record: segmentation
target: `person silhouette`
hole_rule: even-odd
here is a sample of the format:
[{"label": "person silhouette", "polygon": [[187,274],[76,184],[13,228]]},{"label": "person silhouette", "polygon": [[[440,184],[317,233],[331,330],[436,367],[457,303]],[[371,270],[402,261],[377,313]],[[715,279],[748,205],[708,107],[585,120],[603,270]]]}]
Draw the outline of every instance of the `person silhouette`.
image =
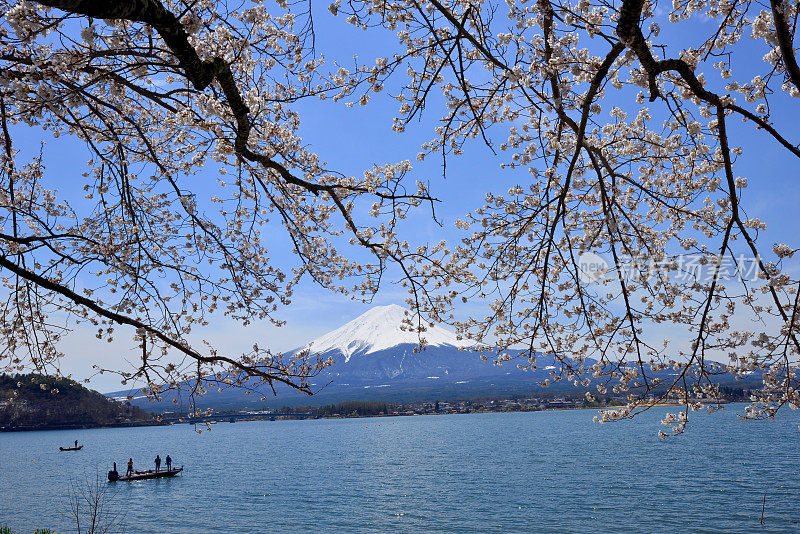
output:
[{"label": "person silhouette", "polygon": [[155,459],[156,472],[158,472],[160,468],[161,463],[161,459],[159,455],[157,455]]},{"label": "person silhouette", "polygon": [[129,460],[127,464],[127,470],[126,475],[129,476],[133,474],[133,462],[132,458],[129,458]]},{"label": "person silhouette", "polygon": [[119,480],[119,475],[117,471],[117,465],[115,461],[113,464],[113,468],[108,474],[108,480],[111,482],[115,482],[115,481]]},{"label": "person silhouette", "polygon": [[166,466],[167,471],[171,470],[172,466],[172,460],[170,456],[171,455],[167,455],[165,460]]}]

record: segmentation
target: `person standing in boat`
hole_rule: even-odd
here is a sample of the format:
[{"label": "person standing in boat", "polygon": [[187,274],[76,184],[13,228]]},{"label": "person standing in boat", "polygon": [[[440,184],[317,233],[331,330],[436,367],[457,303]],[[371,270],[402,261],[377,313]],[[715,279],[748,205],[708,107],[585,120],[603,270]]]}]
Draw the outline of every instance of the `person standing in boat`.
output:
[{"label": "person standing in boat", "polygon": [[74,445],[75,448],[77,448],[78,444],[78,440],[75,440]]},{"label": "person standing in boat", "polygon": [[156,472],[158,472],[160,468],[161,462],[160,455],[157,455],[155,459]]},{"label": "person standing in boat", "polygon": [[166,468],[168,471],[171,470],[172,466],[172,460],[170,456],[171,455],[167,455],[166,460],[165,458]]},{"label": "person standing in boat", "polygon": [[132,458],[129,458],[129,460],[127,464],[127,469],[126,476],[129,476],[133,474],[133,462]]}]

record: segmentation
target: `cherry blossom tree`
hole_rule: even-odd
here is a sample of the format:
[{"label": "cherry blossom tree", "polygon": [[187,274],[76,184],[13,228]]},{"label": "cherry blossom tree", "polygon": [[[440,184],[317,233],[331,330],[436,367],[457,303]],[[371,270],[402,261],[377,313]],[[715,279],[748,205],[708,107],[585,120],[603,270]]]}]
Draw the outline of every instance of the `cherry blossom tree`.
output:
[{"label": "cherry blossom tree", "polygon": [[[628,397],[627,407],[601,413],[601,422],[626,418],[666,400],[679,399],[685,409],[664,419],[665,435],[683,431],[690,412],[719,401],[715,374],[763,371],[764,387],[744,416],[771,417],[786,404],[795,409],[800,401],[798,374],[798,280],[784,267],[797,249],[783,243],[764,249],[756,240],[765,223],[744,213],[746,177],[738,177],[734,168],[744,149],[735,145],[732,121],[759,131],[762,143],[775,143],[796,164],[800,148],[773,120],[771,109],[795,109],[800,90],[800,76],[793,42],[798,13],[797,2],[673,1],[671,5],[641,0],[603,1],[508,0],[504,2],[337,0],[330,9],[363,28],[379,27],[396,32],[400,50],[394,57],[410,58],[395,129],[401,130],[439,93],[445,108],[434,138],[423,144],[418,159],[437,155],[445,160],[463,153],[474,138],[490,147],[507,173],[508,189],[487,192],[485,205],[456,224],[465,231],[461,242],[418,253],[427,259],[413,273],[426,287],[435,280],[447,289],[425,296],[423,308],[436,319],[451,321],[463,334],[505,351],[497,361],[515,360],[521,369],[536,369],[537,353],[555,354],[562,363],[551,378]],[[490,313],[458,322],[451,311],[459,302],[487,300]],[[686,346],[656,339],[666,324],[691,336]],[[609,272],[587,272],[581,262],[587,257],[608,258]],[[747,58],[764,56],[759,68],[745,79]],[[742,329],[737,317],[757,318],[757,329]],[[683,260],[690,253],[703,269],[688,269]],[[742,276],[745,260],[754,264],[754,276]]]}]

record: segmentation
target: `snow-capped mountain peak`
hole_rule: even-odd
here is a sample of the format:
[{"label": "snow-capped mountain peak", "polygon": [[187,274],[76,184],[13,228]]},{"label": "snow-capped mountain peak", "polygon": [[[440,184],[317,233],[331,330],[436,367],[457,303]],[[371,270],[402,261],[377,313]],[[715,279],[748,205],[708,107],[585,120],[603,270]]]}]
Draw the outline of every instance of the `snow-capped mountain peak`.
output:
[{"label": "snow-capped mountain peak", "polygon": [[425,329],[422,333],[416,331],[417,324],[416,317],[399,305],[377,306],[339,328],[324,335],[309,343],[305,348],[321,354],[332,351],[339,351],[344,355],[346,363],[354,354],[368,354],[388,349],[401,344],[419,344],[420,338],[425,339],[428,346],[472,347],[476,344],[470,340],[459,340],[455,333],[438,326],[430,326],[426,321],[422,322]]}]

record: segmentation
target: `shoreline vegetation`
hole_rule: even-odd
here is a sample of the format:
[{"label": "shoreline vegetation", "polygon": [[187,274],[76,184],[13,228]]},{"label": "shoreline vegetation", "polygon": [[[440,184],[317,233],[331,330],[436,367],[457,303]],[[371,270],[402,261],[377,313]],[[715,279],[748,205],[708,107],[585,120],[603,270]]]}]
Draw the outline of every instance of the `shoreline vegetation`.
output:
[{"label": "shoreline vegetation", "polygon": [[[504,413],[583,409],[600,409],[625,405],[625,398],[615,396],[598,396],[592,401],[587,400],[585,392],[538,393],[488,396],[465,399],[446,399],[409,402],[349,401],[321,406],[305,406],[260,410],[251,408],[219,411],[207,410],[191,413],[166,412],[159,414],[149,413],[138,407],[115,401],[66,379],[59,380],[38,375],[0,375],[0,432],[160,426],[176,424],[211,424],[220,422],[358,418],[481,413]],[[722,387],[720,404],[748,401],[750,390],[742,388]],[[661,403],[657,406],[677,406],[679,403]],[[57,393],[51,392],[58,385]],[[9,388],[17,391],[9,393]]]},{"label": "shoreline vegetation", "polygon": [[137,426],[158,423],[155,416],[136,406],[116,401],[66,378],[57,378],[36,374],[0,374],[0,431],[49,430],[92,428],[111,426]]}]

